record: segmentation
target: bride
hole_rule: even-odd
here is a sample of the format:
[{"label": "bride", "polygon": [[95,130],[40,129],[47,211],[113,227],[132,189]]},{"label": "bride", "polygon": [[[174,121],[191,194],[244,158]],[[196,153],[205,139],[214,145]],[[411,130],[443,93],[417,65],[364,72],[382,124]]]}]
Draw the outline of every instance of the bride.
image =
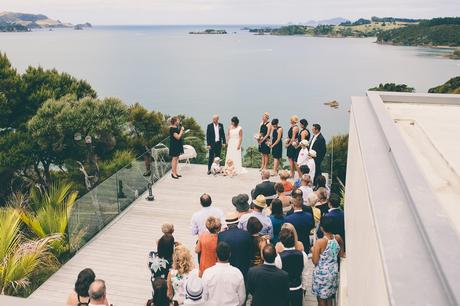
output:
[{"label": "bride", "polygon": [[243,136],[243,132],[241,126],[239,126],[239,120],[236,116],[231,118],[231,125],[228,130],[228,141],[227,148],[225,166],[229,160],[232,160],[236,173],[239,174],[246,173],[246,170],[242,166],[242,160],[241,147]]}]

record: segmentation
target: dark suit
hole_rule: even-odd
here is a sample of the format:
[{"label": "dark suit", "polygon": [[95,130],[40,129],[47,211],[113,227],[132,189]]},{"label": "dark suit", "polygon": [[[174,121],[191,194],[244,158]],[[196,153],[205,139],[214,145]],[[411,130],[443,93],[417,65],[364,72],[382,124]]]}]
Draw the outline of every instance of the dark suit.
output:
[{"label": "dark suit", "polygon": [[251,305],[254,306],[289,306],[289,278],[288,273],[274,266],[264,264],[250,268],[247,278],[247,290],[253,297]]},{"label": "dark suit", "polygon": [[312,150],[316,151],[317,155],[314,159],[315,163],[315,178],[320,175],[321,175],[321,164],[326,154],[326,142],[324,138],[321,133],[319,133],[316,139],[311,148]]},{"label": "dark suit", "polygon": [[308,212],[304,211],[297,211],[285,217],[285,223],[291,223],[296,229],[299,241],[303,242],[305,253],[309,254],[310,250],[310,240],[309,238],[310,232],[314,227],[314,219],[312,214]]},{"label": "dark suit", "polygon": [[250,261],[250,252],[252,245],[252,240],[250,234],[246,231],[243,230],[236,227],[232,227],[218,234],[218,240],[219,242],[223,241],[229,244],[231,249],[231,253],[229,261],[231,265],[239,269],[242,273],[245,279],[247,275],[249,267]]},{"label": "dark suit", "polygon": [[[255,189],[254,189],[251,194],[253,201],[258,195],[262,194],[266,197],[272,197],[277,194],[276,193],[275,187],[275,183],[270,181],[264,181],[256,185]],[[267,199],[267,205],[271,204],[272,199]]]},{"label": "dark suit", "polygon": [[207,144],[210,148],[209,152],[208,167],[208,171],[209,171],[213,162],[215,157],[220,157],[222,148],[222,145],[226,143],[225,134],[223,126],[221,123],[218,123],[219,131],[219,140],[217,143],[215,139],[216,137],[214,127],[214,123],[210,123],[207,127],[206,138]]},{"label": "dark suit", "polygon": [[325,216],[329,217],[333,219],[333,234],[337,234],[340,235],[345,245],[345,235],[344,216],[344,212],[342,209],[338,208],[339,209],[334,209],[328,212]]}]

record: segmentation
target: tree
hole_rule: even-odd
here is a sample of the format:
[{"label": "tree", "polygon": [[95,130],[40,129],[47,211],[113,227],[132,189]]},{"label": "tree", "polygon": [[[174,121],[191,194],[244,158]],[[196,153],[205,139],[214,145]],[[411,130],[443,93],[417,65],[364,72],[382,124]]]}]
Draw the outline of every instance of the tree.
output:
[{"label": "tree", "polygon": [[409,86],[405,84],[386,83],[384,84],[379,84],[379,86],[377,87],[370,88],[369,91],[379,91],[398,92],[413,92],[416,90],[412,87],[409,87]]},{"label": "tree", "polygon": [[336,193],[340,193],[340,189],[341,183],[346,184],[347,155],[348,151],[348,134],[343,135],[336,135],[331,138],[327,145],[327,152],[322,164],[321,168],[324,170],[329,170],[331,167],[331,158],[332,160],[332,167],[333,171],[332,176],[332,183],[331,190]]},{"label": "tree", "polygon": [[6,54],[0,52],[0,132],[4,129],[9,129],[18,125],[18,120],[16,111],[20,104],[22,99],[21,86],[21,79],[15,68],[12,68],[11,64],[6,55]]}]

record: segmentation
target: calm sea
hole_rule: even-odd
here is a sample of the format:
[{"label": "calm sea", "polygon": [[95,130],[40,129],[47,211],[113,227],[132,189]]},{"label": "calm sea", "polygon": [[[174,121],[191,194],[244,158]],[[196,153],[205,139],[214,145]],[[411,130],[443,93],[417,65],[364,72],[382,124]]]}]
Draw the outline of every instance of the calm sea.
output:
[{"label": "calm sea", "polygon": [[[232,116],[236,115],[245,129],[245,144],[253,144],[252,136],[257,130],[262,112],[269,111],[272,117],[279,118],[283,127],[289,127],[288,119],[293,113],[305,118],[311,123],[321,123],[326,137],[339,133],[346,133],[348,129],[350,95],[364,95],[368,88],[387,82],[405,83],[423,92],[460,74],[460,62],[443,58],[448,50],[411,47],[384,46],[373,43],[375,39],[341,39],[276,36],[258,36],[239,30],[244,26],[111,26],[79,31],[70,29],[24,33],[0,33],[0,50],[6,52],[15,67],[22,72],[30,65],[40,65],[46,68],[56,68],[80,78],[88,80],[101,96],[117,96],[129,104],[139,102],[148,108],[158,110],[172,115],[182,113],[195,117],[204,128],[214,113],[220,114],[222,122],[227,123]],[[225,29],[230,33],[226,35],[189,35],[188,31],[198,31],[206,28]],[[340,105],[339,109],[332,109],[322,104],[335,99]]]}]

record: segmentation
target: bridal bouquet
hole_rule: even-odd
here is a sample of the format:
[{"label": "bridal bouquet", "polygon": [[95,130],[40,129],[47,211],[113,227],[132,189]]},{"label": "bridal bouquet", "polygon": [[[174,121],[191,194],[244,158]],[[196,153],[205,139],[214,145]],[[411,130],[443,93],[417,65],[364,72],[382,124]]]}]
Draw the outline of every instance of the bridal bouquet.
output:
[{"label": "bridal bouquet", "polygon": [[261,137],[259,133],[256,133],[254,136],[254,138],[258,143],[261,139]]}]

